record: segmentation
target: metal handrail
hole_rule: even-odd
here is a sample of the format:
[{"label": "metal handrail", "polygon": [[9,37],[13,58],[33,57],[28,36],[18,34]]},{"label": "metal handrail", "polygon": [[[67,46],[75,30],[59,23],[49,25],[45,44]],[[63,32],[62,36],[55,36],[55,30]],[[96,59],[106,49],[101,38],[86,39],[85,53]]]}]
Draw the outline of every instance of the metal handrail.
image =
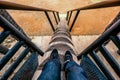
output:
[{"label": "metal handrail", "polygon": [[[50,24],[53,31],[55,31],[53,24],[49,16],[48,12],[53,12],[54,14],[55,21],[57,18],[58,18],[58,21],[60,21],[59,14],[59,12],[54,10],[45,9],[31,6],[20,4],[6,1],[0,1],[0,9],[4,9],[17,10],[31,11],[44,11],[47,18]],[[55,17],[55,12],[56,14],[56,15]],[[58,17],[56,18],[56,16]],[[58,22],[57,21],[57,23],[58,23]]]},{"label": "metal handrail", "polygon": [[1,15],[5,18],[12,24],[13,24],[16,29],[17,29],[22,33],[29,39],[30,39],[26,34],[24,31],[16,22],[7,11],[8,10],[2,9],[0,9],[0,15]]},{"label": "metal handrail", "polygon": [[101,67],[102,72],[105,74],[108,79],[113,80],[114,80],[112,76],[110,75],[112,74],[108,74],[109,72],[108,70],[107,72],[105,65],[104,67],[103,61],[102,63],[100,59],[99,61],[99,58],[96,53],[98,51],[100,51],[101,52],[103,56],[110,65],[115,72],[118,76],[119,77],[120,77],[119,73],[120,75],[120,66],[115,60],[110,53],[105,47],[104,43],[109,40],[112,40],[113,42],[120,51],[120,40],[118,36],[117,36],[120,31],[120,19],[119,19],[112,25],[111,26],[111,27],[107,29],[104,33],[102,33],[100,37],[99,37],[91,44],[85,49],[77,56],[78,60],[81,59],[81,58],[83,55],[88,56],[88,54],[92,57],[99,67],[100,69]]},{"label": "metal handrail", "polygon": [[50,24],[53,31],[55,31],[54,27],[51,20],[47,11],[44,11],[46,16],[47,17]]},{"label": "metal handrail", "polygon": [[82,55],[86,55],[91,51],[95,49],[102,44],[107,40],[108,40],[111,35],[115,35],[119,32],[120,32],[119,28],[120,30],[120,20],[117,21],[117,22],[112,25],[110,29],[109,29],[105,32],[98,38],[90,45],[77,56],[78,59],[81,59]]},{"label": "metal handrail", "polygon": [[99,3],[90,4],[90,5],[79,8],[71,10],[68,11],[70,11],[83,10],[93,9],[102,8],[109,7],[120,6],[120,0],[105,0],[107,1],[97,2]]},{"label": "metal handrail", "polygon": [[[120,40],[118,36],[116,35],[120,32],[119,28],[120,30],[120,22],[119,13],[116,18],[115,18],[111,24],[110,23],[106,29],[108,29],[104,31],[99,38],[98,38],[91,44],[85,49],[77,56],[78,60],[80,60],[81,59],[83,55],[88,56],[88,54],[90,55],[101,70],[108,79],[113,80],[114,80],[114,78],[110,73],[108,69],[107,71],[107,68],[99,58],[96,53],[98,51],[100,51],[101,52],[103,56],[110,65],[115,72],[118,76],[119,78],[120,76],[120,66],[115,60],[105,47],[104,46],[106,45],[104,45],[106,41],[109,42],[107,41],[112,40],[113,42],[120,51]],[[107,7],[120,6],[120,0],[108,0],[106,1],[105,1],[97,3],[83,7],[77,9],[69,10],[67,13],[66,21],[67,19],[68,23],[69,26],[69,23],[71,16],[74,10],[75,12],[76,10],[75,18],[74,16],[73,21],[70,27],[69,31],[71,32],[73,27],[74,27],[74,25],[81,10],[87,10],[92,9],[103,8]]]},{"label": "metal handrail", "polygon": [[44,51],[42,51],[33,43],[27,38],[26,37],[25,35],[21,34],[21,32],[15,28],[12,24],[8,22],[5,18],[0,15],[0,26],[6,30],[12,31],[11,32],[11,34],[15,34],[13,35],[17,36],[18,39],[23,41],[28,45],[34,50],[36,50],[42,57],[44,53],[42,52]]},{"label": "metal handrail", "polygon": [[[3,53],[7,53],[3,55],[5,56],[1,58],[3,59],[0,60],[0,70],[3,69],[3,68],[8,62],[16,53],[20,48],[20,47],[24,46],[25,48],[24,50],[13,64],[11,65],[10,66],[2,77],[1,79],[5,79],[5,80],[9,78],[9,77],[14,71],[24,58],[28,53],[29,52],[34,52],[30,55],[35,55],[34,54],[36,55],[35,58],[34,58],[31,56],[29,57],[23,65],[25,64],[26,65],[30,67],[32,66],[28,64],[30,63],[28,62],[32,62],[29,59],[31,59],[34,63],[34,64],[31,64],[34,65],[35,64],[36,66],[34,68],[37,66],[38,61],[37,63],[38,60],[37,60],[37,53],[41,55],[42,56],[44,55],[43,51],[38,48],[32,41],[31,43],[31,40],[26,37],[26,34],[22,34],[22,33],[19,29],[15,27],[14,23],[10,23],[12,22],[7,19],[6,18],[5,16],[1,15],[0,16],[0,26],[4,29],[0,35],[1,39],[0,37],[0,43],[2,43],[7,37],[7,36],[11,34],[12,35],[14,35],[11,37],[15,36],[13,37],[19,41],[9,50]],[[45,12],[45,14],[54,32],[55,30],[55,29],[48,13],[48,12],[52,12],[53,14],[53,16],[55,19],[57,25],[60,20],[59,13],[58,11],[57,11],[45,9],[35,7],[31,6],[24,5],[10,2],[4,1],[0,1],[0,9],[18,10],[33,11],[41,11]],[[37,61],[36,60],[35,63],[33,59],[36,59]],[[24,66],[24,68],[28,68],[29,69],[28,67]],[[20,69],[18,69],[21,71],[24,71]],[[34,74],[34,72],[32,69],[31,72],[32,70]],[[12,17],[9,18],[12,19]],[[9,16],[8,14],[7,16]],[[24,73],[23,75],[25,75]]]},{"label": "metal handrail", "polygon": [[[68,18],[68,16],[70,12],[72,13],[74,11],[78,11],[77,12],[74,18],[71,26],[70,27],[70,32],[71,32],[74,25],[76,21],[80,11],[83,10],[96,9],[101,8],[112,7],[116,6],[120,6],[120,0],[105,0],[107,1],[97,2],[99,3],[90,4],[90,5],[79,8],[67,11],[67,17],[66,17],[69,23],[70,19],[69,21],[70,18],[69,17],[71,17],[72,14],[71,14]],[[69,25],[69,24],[68,23],[68,25]]]},{"label": "metal handrail", "polygon": [[58,12],[58,11],[46,9],[35,7],[21,4],[11,2],[5,1],[0,1],[0,9],[8,9],[15,10],[19,10],[32,11],[47,11],[54,12]]}]

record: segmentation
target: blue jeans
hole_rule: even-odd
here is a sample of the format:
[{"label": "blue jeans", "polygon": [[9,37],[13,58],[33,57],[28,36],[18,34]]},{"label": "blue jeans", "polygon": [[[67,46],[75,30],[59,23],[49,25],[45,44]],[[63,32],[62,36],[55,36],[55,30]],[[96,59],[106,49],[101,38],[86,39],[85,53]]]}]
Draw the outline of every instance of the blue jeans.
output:
[{"label": "blue jeans", "polygon": [[38,80],[61,80],[61,74],[60,76],[61,72],[60,73],[61,69],[61,64],[59,60],[60,59],[51,59],[53,60],[49,60],[44,66],[42,70],[42,72],[40,76],[39,75]]},{"label": "blue jeans", "polygon": [[66,80],[87,80],[87,79],[86,75],[84,71],[76,62],[72,61],[67,61],[69,62],[65,63],[65,70],[66,76]]},{"label": "blue jeans", "polygon": [[[38,79],[39,80],[61,80],[61,76],[60,73],[61,69],[61,65],[59,59],[55,59],[48,61],[44,66],[41,74]],[[69,80],[87,80],[86,76],[83,70],[78,64],[73,61],[67,61],[69,62],[65,63],[66,64],[65,67],[66,79]]]}]

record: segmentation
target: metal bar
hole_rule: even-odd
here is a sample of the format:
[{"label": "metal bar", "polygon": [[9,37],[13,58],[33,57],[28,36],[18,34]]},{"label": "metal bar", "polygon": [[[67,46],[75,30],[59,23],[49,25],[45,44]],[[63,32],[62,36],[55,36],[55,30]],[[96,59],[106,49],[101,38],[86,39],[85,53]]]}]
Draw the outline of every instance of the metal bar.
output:
[{"label": "metal bar", "polygon": [[3,45],[0,44],[0,53],[5,54],[9,51],[9,49]]},{"label": "metal bar", "polygon": [[51,20],[46,10],[45,13],[45,14],[50,24],[53,31],[54,33],[55,30]]},{"label": "metal bar", "polygon": [[58,24],[56,16],[54,11],[53,13],[54,17],[57,24]]},{"label": "metal bar", "polygon": [[5,65],[12,57],[17,51],[21,46],[23,43],[22,41],[18,41],[15,45],[16,46],[12,47],[12,49],[7,52],[5,56],[4,54],[4,56],[0,61],[0,71]]},{"label": "metal bar", "polygon": [[23,35],[24,35],[29,39],[28,37],[23,30],[16,22],[8,12],[4,9],[0,9],[0,15],[1,15],[6,19],[13,25],[15,26],[13,27],[16,27],[19,31],[23,33]]},{"label": "metal bar", "polygon": [[79,8],[71,10],[70,11],[83,10],[93,9],[104,8],[109,7],[120,6],[120,0],[107,0],[105,1],[104,1],[97,3],[86,6]]},{"label": "metal bar", "polygon": [[108,24],[104,31],[104,32],[109,29],[110,29],[113,24],[118,20],[120,19],[120,12],[118,12],[118,13],[115,17],[111,22],[112,23]]},{"label": "metal bar", "polygon": [[[36,7],[26,5],[20,4],[15,3],[6,1],[0,1],[0,9],[9,9],[16,10],[20,10],[33,11],[49,11],[53,12],[53,10],[44,9]],[[57,11],[56,10],[56,12],[57,12]]]},{"label": "metal bar", "polygon": [[67,22],[68,26],[72,15],[72,11],[71,10],[70,15],[68,20],[68,24]]},{"label": "metal bar", "polygon": [[109,80],[107,78],[102,72],[99,68],[95,63],[94,60],[91,60],[90,56],[86,55],[85,57],[83,54],[80,65],[81,67],[85,72],[88,80]]},{"label": "metal bar", "polygon": [[102,44],[99,48],[100,51],[105,58],[114,70],[119,77],[120,77],[120,66],[119,65],[111,55],[106,48],[105,48]]},{"label": "metal bar", "polygon": [[74,18],[74,19],[70,28],[70,32],[71,32],[74,25],[76,21],[79,14],[80,10],[78,10]]},{"label": "metal bar", "polygon": [[2,77],[1,80],[7,80],[8,78],[13,72],[24,58],[27,54],[29,52],[30,48],[26,47],[28,48],[25,48],[23,52],[21,54],[17,59],[16,61],[15,59],[15,61],[9,68]]},{"label": "metal bar", "polygon": [[58,21],[60,21],[59,12],[57,12]]},{"label": "metal bar", "polygon": [[8,31],[4,30],[4,32],[3,30],[1,34],[0,32],[0,42],[1,44],[10,33],[10,31]]},{"label": "metal bar", "polygon": [[91,51],[95,49],[102,44],[107,40],[110,38],[108,37],[114,34],[116,34],[120,32],[120,20],[119,20],[114,24],[112,25],[111,29],[110,29],[106,31],[98,38],[90,45],[77,56],[78,60],[79,59],[83,56],[81,55],[86,55]]},{"label": "metal bar", "polygon": [[111,39],[118,48],[120,51],[120,40],[118,36],[110,36]]},{"label": "metal bar", "polygon": [[25,35],[21,34],[21,32],[19,31],[10,23],[3,17],[0,15],[0,26],[6,30],[12,31],[11,32],[12,34],[16,36],[19,40],[24,41],[24,44],[25,42],[28,46],[29,44],[29,48],[30,47],[34,50],[38,52],[38,55],[39,53],[42,57],[44,55],[43,51],[42,51],[33,43],[27,38],[26,37]]},{"label": "metal bar", "polygon": [[59,16],[56,11],[56,16],[58,24],[59,22]]},{"label": "metal bar", "polygon": [[21,80],[19,79],[26,80],[31,80],[38,66],[38,56],[37,52],[33,52],[24,63],[16,73],[11,80]]},{"label": "metal bar", "polygon": [[66,20],[68,20],[69,14],[69,10],[67,13]]},{"label": "metal bar", "polygon": [[114,78],[109,71],[102,62],[93,50],[91,53],[90,51],[90,55],[94,60],[101,70],[108,79],[109,80],[116,80]]}]

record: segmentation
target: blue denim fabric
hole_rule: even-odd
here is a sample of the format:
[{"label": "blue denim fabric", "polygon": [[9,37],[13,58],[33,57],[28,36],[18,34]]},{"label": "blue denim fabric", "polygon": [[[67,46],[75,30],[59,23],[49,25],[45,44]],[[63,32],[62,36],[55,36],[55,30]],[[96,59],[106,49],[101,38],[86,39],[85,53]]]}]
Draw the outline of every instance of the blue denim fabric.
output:
[{"label": "blue denim fabric", "polygon": [[85,73],[81,67],[76,63],[73,61],[67,61],[69,62],[65,63],[65,68],[66,76],[67,80],[87,80],[86,74]]},{"label": "blue denim fabric", "polygon": [[61,72],[60,73],[61,69],[61,65],[59,59],[51,59],[53,60],[49,60],[44,66],[42,70],[42,72],[40,76],[39,75],[38,80],[61,80],[61,74],[60,76]]},{"label": "blue denim fabric", "polygon": [[[44,65],[44,66],[41,74],[38,79],[39,80],[61,80],[61,74],[60,76],[61,72],[61,65],[59,59],[53,59],[49,61]],[[87,80],[87,78],[83,70],[78,64],[73,61],[67,61],[69,62],[65,63],[66,64],[65,68],[66,76],[67,80]]]}]

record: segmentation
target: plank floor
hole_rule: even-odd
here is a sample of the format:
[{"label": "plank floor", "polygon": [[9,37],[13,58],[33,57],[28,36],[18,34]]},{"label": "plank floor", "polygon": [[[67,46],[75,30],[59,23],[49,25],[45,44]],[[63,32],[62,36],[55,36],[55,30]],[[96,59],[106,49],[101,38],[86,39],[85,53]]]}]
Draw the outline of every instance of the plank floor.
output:
[{"label": "plank floor", "polygon": [[[80,52],[81,52],[90,44],[98,37],[100,36],[98,35],[88,35],[84,36],[72,36],[72,40],[75,47],[75,49],[78,55]],[[39,48],[45,52],[47,50],[49,43],[51,39],[51,36],[34,36],[31,38],[33,38],[32,40]],[[33,79],[31,80],[36,80],[39,75],[40,75],[42,68],[43,64],[42,63],[49,57],[50,51],[49,53],[45,53],[45,55],[43,57],[39,56],[39,65],[37,70],[35,74],[34,75]],[[118,55],[116,51],[117,51],[117,49],[115,45],[111,42],[106,46],[106,47],[119,64],[120,66],[120,55]],[[115,73],[111,68],[110,66],[103,57],[103,56],[98,53],[100,56],[100,57],[111,72],[116,79],[117,80],[119,80],[120,78],[118,78],[115,74]],[[0,76],[2,76],[3,72],[7,70],[5,69],[8,68],[11,62],[11,59],[8,64],[4,70],[2,71],[0,71]],[[74,56],[74,60],[79,64],[81,62],[76,59],[76,56]],[[17,55],[13,57],[12,60],[13,61],[15,61]],[[64,80],[63,75],[64,75],[63,72],[64,74],[63,70],[61,76],[62,76],[62,80]],[[20,51],[18,51],[17,54],[20,54],[22,50]],[[10,43],[13,45],[14,45],[14,42]],[[0,55],[1,58],[3,56],[1,55]],[[61,55],[63,54],[59,52]],[[63,57],[62,55],[61,57]]]},{"label": "plank floor", "polygon": [[[98,37],[100,36],[98,35],[91,35],[93,36],[89,35],[85,35],[87,36],[72,36],[72,40],[75,47],[75,49],[78,55],[80,52],[81,52]],[[50,39],[51,39],[51,36],[35,36],[33,40],[33,42],[39,46],[43,51],[44,49],[44,53],[45,52],[48,47]],[[120,63],[120,55],[118,55],[116,51],[117,51],[117,49],[115,45],[111,42],[105,47],[109,50],[110,53],[111,51],[112,56],[115,58],[118,63]],[[106,65],[107,67],[111,72],[115,78],[117,80],[119,80],[120,78],[118,76],[117,77],[115,73],[110,66],[99,52],[98,55],[99,55],[101,60],[105,63],[105,67]],[[39,65],[44,64],[43,63],[45,60],[46,59],[49,57],[50,53],[49,51],[49,53],[45,53],[46,54],[42,57],[39,56]],[[36,80],[39,75],[40,75],[42,67],[40,65],[38,68],[38,69],[35,74],[33,78],[33,80]],[[74,56],[74,60],[79,64],[81,62],[76,59],[76,56],[72,55]],[[61,74],[62,80],[64,80],[64,76],[63,78],[64,73],[62,70]],[[59,52],[60,55],[63,55],[65,53],[61,53]],[[64,56],[60,56],[62,57]],[[43,46],[44,45],[46,46]]]}]

